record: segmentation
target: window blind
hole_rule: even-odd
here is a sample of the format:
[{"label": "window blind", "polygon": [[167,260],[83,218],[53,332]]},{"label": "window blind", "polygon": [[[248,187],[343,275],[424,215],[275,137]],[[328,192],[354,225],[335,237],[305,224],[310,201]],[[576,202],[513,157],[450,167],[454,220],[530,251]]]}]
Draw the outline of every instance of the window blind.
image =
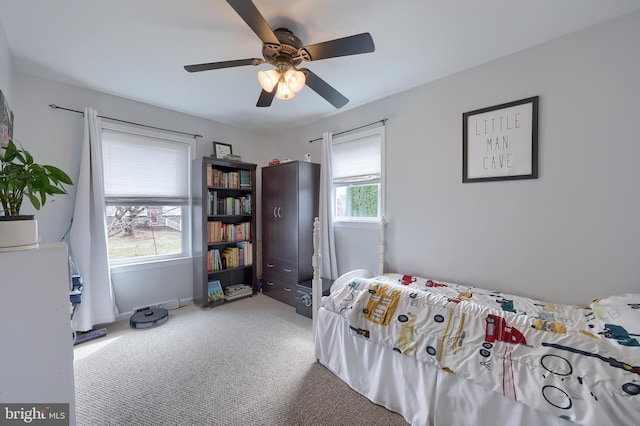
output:
[{"label": "window blind", "polygon": [[379,181],[381,176],[381,146],[382,140],[380,134],[372,134],[340,142],[335,142],[332,146],[332,165],[333,179],[334,183],[345,183],[362,182]]},{"label": "window blind", "polygon": [[149,205],[168,205],[189,203],[189,178],[190,144],[184,142],[108,128],[103,128],[102,133],[105,196],[107,203],[142,203]]}]

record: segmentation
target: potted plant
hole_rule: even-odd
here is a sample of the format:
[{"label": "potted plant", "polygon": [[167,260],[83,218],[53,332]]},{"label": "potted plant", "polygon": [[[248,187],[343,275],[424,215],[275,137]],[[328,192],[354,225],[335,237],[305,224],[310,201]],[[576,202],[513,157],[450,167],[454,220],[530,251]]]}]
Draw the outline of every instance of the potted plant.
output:
[{"label": "potted plant", "polygon": [[0,218],[0,251],[29,249],[37,247],[37,223],[33,215],[21,215],[21,209],[24,197],[27,197],[35,209],[39,210],[47,201],[47,196],[62,194],[67,194],[64,185],[74,185],[68,175],[60,169],[51,165],[42,165],[35,163],[31,154],[22,147],[18,148],[13,141],[9,140],[8,145],[0,148],[0,207],[3,214]]}]

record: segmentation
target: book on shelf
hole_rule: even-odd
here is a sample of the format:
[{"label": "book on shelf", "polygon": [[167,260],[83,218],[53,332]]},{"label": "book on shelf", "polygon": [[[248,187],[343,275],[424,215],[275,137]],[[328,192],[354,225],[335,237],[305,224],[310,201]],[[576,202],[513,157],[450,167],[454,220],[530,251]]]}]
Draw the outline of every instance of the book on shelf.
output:
[{"label": "book on shelf", "polygon": [[251,194],[246,194],[246,196],[244,198],[244,204],[242,208],[243,213],[241,214],[250,215],[252,214],[251,199]]},{"label": "book on shelf", "polygon": [[214,303],[222,301],[224,299],[224,295],[223,290],[221,284],[219,280],[212,280],[208,282],[208,299],[209,303]]},{"label": "book on shelf", "polygon": [[240,188],[243,189],[251,189],[251,172],[248,170],[243,170],[240,170]]},{"label": "book on shelf", "polygon": [[215,191],[215,190],[210,192],[209,200],[208,213],[210,215],[217,215],[221,213],[219,213],[221,201],[218,196],[218,191]]},{"label": "book on shelf", "polygon": [[222,270],[224,267],[222,263],[222,259],[220,253],[218,249],[213,249],[208,251],[207,262],[207,272],[213,272]]},{"label": "book on shelf", "polygon": [[244,226],[241,225],[243,224],[239,224],[234,226],[235,235],[234,236],[236,241],[242,241],[245,239],[244,234]]},{"label": "book on shelf", "polygon": [[253,243],[249,241],[242,241],[237,243],[237,247],[238,247],[242,258],[241,265],[244,266],[248,266],[253,265]]}]

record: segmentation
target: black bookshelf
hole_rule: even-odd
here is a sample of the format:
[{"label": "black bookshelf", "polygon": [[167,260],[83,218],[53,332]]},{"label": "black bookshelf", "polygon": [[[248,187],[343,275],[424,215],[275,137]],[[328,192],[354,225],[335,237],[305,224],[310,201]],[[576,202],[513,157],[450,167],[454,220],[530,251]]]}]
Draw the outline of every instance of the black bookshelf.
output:
[{"label": "black bookshelf", "polygon": [[256,251],[257,247],[256,206],[256,164],[215,159],[207,157],[194,160],[192,169],[193,175],[193,243],[192,250],[194,269],[193,286],[194,302],[202,307],[216,306],[225,302],[221,301],[209,302],[208,291],[210,281],[219,281],[223,290],[230,285],[243,284],[251,287],[251,294],[255,293],[256,277]]}]

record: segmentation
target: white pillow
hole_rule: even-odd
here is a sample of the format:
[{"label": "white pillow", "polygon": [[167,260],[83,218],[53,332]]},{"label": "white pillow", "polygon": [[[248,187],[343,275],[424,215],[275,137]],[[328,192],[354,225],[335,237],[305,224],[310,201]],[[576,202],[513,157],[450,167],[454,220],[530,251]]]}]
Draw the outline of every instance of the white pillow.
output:
[{"label": "white pillow", "polygon": [[358,270],[353,270],[342,275],[335,280],[332,285],[330,291],[331,294],[338,292],[348,283],[354,278],[371,278],[374,276],[369,270],[363,269],[356,269]]}]

